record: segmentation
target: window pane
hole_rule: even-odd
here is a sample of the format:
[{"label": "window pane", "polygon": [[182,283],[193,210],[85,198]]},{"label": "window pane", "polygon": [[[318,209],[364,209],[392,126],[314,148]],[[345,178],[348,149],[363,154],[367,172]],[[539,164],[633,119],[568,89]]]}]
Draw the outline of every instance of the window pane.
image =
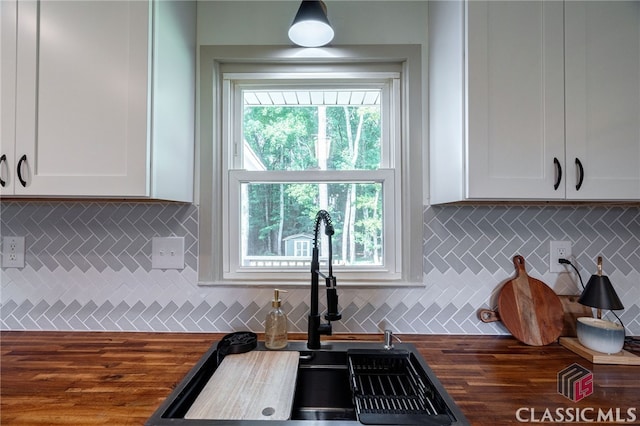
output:
[{"label": "window pane", "polygon": [[323,90],[311,91],[289,90],[271,91],[243,90],[244,106],[243,127],[244,147],[244,169],[251,170],[373,170],[380,168],[381,148],[381,133],[380,90]]},{"label": "window pane", "polygon": [[[248,266],[283,268],[290,267],[308,267],[311,254],[315,216],[321,205],[330,213],[335,231],[332,240],[334,265],[382,265],[382,222],[382,183],[246,183],[241,185],[242,211],[241,215],[242,253],[241,265]],[[326,249],[320,239],[321,256],[326,256]],[[325,231],[321,226],[321,237]]]}]

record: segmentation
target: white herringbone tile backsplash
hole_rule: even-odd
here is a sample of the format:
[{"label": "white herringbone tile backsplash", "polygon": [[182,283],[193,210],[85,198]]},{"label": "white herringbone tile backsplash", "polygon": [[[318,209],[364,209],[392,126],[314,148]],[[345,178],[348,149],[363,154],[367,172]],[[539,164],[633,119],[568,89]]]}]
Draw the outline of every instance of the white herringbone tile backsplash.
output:
[{"label": "white herringbone tile backsplash", "polygon": [[[172,203],[30,202],[9,201],[0,204],[0,233],[4,236],[25,236],[27,245],[25,268],[3,268],[0,275],[1,285],[0,328],[4,330],[96,330],[226,332],[241,330],[262,331],[266,313],[270,307],[271,290],[263,288],[202,287],[197,285],[198,243],[198,211],[196,206]],[[626,307],[619,314],[630,335],[640,335],[640,207],[634,206],[436,206],[424,208],[423,255],[424,288],[389,288],[364,291],[344,287],[339,290],[343,320],[333,324],[335,332],[373,333],[389,327],[399,333],[478,334],[503,334],[507,332],[500,323],[486,324],[478,320],[477,311],[482,308],[493,308],[499,285],[514,276],[513,255],[525,256],[528,274],[548,283],[558,294],[577,294],[579,290],[575,274],[551,274],[547,272],[549,240],[567,240],[572,242],[577,267],[586,281],[595,271],[595,259],[601,254],[605,260],[604,268]],[[151,270],[151,240],[154,236],[185,236],[185,270]],[[306,331],[309,295],[307,289],[296,289],[286,295],[284,306],[289,315],[292,331]]]}]

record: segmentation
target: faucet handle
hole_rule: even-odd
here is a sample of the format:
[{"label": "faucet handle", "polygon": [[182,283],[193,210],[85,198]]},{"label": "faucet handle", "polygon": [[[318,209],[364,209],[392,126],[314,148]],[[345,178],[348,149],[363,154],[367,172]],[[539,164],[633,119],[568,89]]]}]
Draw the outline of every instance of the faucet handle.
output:
[{"label": "faucet handle", "polygon": [[[337,289],[333,286],[327,288],[327,312],[325,315],[325,319],[329,321],[336,321],[342,318],[338,308],[338,298]],[[329,277],[326,282],[329,283]],[[335,278],[333,278],[334,282],[335,285]]]}]

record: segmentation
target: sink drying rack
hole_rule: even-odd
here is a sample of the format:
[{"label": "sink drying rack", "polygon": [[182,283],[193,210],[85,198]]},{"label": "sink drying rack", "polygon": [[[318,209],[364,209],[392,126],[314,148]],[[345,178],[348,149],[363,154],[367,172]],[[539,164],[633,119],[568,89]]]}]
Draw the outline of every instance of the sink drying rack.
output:
[{"label": "sink drying rack", "polygon": [[433,385],[426,376],[420,375],[413,363],[409,352],[400,350],[392,350],[385,352],[362,349],[348,350],[350,376],[355,405],[359,421],[364,424],[392,425],[397,424],[450,425],[453,419],[447,414],[446,405]]}]

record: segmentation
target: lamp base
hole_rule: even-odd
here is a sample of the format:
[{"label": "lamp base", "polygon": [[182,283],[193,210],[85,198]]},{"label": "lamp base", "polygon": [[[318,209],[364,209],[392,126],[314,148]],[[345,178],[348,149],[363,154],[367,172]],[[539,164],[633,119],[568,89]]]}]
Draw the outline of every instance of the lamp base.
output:
[{"label": "lamp base", "polygon": [[605,364],[628,365],[640,365],[640,357],[625,350],[622,350],[615,354],[607,354],[595,351],[585,347],[579,342],[577,338],[567,337],[561,337],[558,342],[564,347],[588,360],[594,364]]}]

